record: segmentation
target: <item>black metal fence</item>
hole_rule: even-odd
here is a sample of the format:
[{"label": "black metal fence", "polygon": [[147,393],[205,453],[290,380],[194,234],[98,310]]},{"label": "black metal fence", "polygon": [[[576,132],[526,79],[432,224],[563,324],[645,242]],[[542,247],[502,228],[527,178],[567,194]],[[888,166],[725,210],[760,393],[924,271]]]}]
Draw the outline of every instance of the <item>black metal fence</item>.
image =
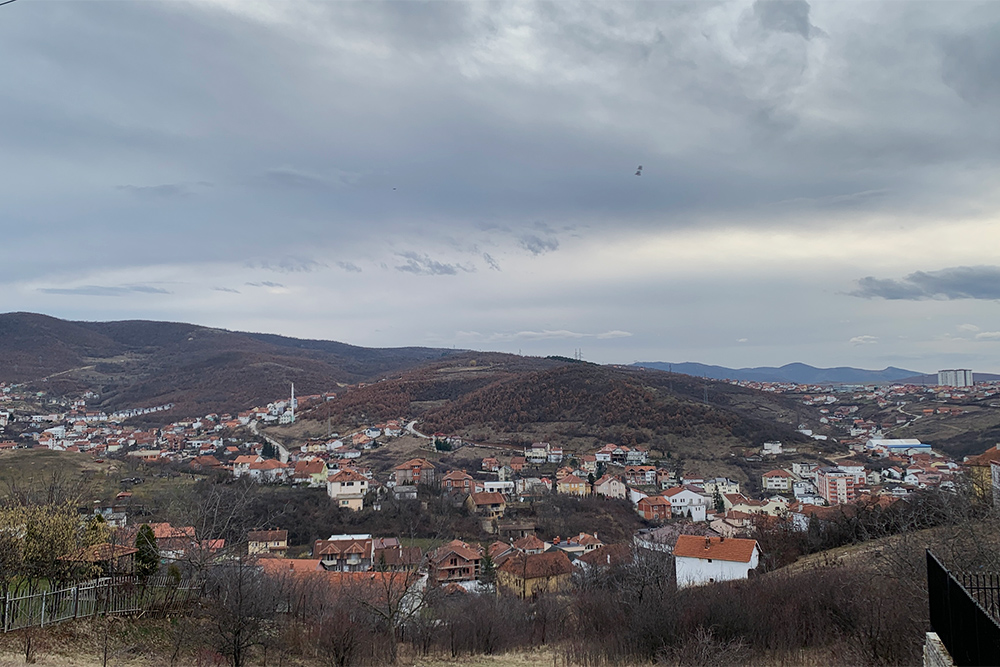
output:
[{"label": "black metal fence", "polygon": [[[957,577],[948,571],[928,549],[926,555],[931,625],[949,652],[956,665],[1000,665],[1000,624],[986,609],[996,610],[1000,594],[1000,576],[963,574]],[[966,578],[972,589],[965,587],[959,577]]]}]

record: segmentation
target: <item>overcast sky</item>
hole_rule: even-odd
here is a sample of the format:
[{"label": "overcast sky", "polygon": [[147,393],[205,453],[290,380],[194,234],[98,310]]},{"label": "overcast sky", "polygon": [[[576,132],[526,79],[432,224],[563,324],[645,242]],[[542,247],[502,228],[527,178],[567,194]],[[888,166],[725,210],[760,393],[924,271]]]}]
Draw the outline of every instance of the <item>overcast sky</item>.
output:
[{"label": "overcast sky", "polygon": [[0,9],[0,311],[28,310],[71,319],[160,319],[377,346],[422,345],[583,356],[597,362],[696,361],[732,366],[778,365],[798,361],[820,366],[901,367],[927,372],[955,366],[1000,373],[1000,2],[628,2],[624,3],[334,2],[21,0]]}]

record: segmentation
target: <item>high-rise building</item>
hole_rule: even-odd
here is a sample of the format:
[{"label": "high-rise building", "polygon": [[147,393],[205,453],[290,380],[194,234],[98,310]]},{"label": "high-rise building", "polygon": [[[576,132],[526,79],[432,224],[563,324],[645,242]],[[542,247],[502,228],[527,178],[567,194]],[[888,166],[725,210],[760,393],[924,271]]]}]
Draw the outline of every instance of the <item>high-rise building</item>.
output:
[{"label": "high-rise building", "polygon": [[959,387],[970,387],[974,385],[973,372],[969,369],[951,369],[947,370],[938,370],[938,386]]}]

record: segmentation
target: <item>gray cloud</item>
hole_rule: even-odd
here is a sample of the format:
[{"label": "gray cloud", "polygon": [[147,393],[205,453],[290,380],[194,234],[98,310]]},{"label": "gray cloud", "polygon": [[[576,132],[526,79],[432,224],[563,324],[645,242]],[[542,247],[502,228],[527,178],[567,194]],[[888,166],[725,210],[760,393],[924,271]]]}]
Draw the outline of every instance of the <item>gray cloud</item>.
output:
[{"label": "gray cloud", "polygon": [[104,296],[119,297],[137,293],[148,294],[171,294],[169,290],[143,285],[104,286],[88,285],[72,288],[39,288],[37,291],[48,294],[82,296]]},{"label": "gray cloud", "polygon": [[267,260],[251,261],[246,263],[247,268],[257,268],[282,273],[307,273],[323,269],[328,267],[328,265],[309,258],[288,256],[275,260]]},{"label": "gray cloud", "polygon": [[244,283],[248,286],[257,287],[284,288],[286,286],[278,282],[266,281],[261,281],[259,282],[248,282]]},{"label": "gray cloud", "polygon": [[241,292],[237,289],[225,287],[212,287],[213,291],[217,291],[231,293],[240,294]]},{"label": "gray cloud", "polygon": [[121,185],[116,186],[116,189],[127,192],[142,198],[159,199],[167,199],[192,195],[200,188],[208,188],[213,187],[213,184],[205,181],[200,181],[192,183],[172,183],[149,186]]},{"label": "gray cloud", "polygon": [[538,255],[557,250],[559,246],[558,240],[551,237],[545,239],[533,234],[527,234],[519,237],[519,245],[533,254]]},{"label": "gray cloud", "polygon": [[927,272],[919,271],[909,274],[900,280],[865,277],[857,281],[858,289],[849,293],[853,296],[868,298],[878,297],[891,300],[954,299],[982,299],[991,300],[1000,299],[1000,266],[962,266]]},{"label": "gray cloud", "polygon": [[397,253],[397,256],[406,260],[405,264],[394,267],[399,271],[423,275],[455,275],[460,271],[468,273],[475,271],[475,267],[469,267],[459,264],[447,264],[431,259],[427,254],[421,255],[412,251]]},{"label": "gray cloud", "polygon": [[818,29],[810,23],[810,4],[804,0],[755,0],[752,11],[764,29],[800,35],[808,41],[812,35],[817,33]]},{"label": "gray cloud", "polygon": [[501,268],[498,262],[488,253],[483,253],[483,258],[491,269],[497,271],[501,271]]},{"label": "gray cloud", "polygon": [[346,271],[356,273],[361,273],[362,269],[354,263],[347,261],[338,261],[334,264],[340,268]]}]

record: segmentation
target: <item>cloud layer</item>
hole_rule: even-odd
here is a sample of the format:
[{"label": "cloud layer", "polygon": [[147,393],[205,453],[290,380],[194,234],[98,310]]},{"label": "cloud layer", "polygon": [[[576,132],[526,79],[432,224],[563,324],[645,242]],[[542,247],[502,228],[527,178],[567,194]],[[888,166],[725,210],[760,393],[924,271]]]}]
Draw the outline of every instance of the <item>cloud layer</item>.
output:
[{"label": "cloud layer", "polygon": [[36,310],[79,319],[171,319],[376,345],[480,346],[536,354],[570,354],[582,345],[595,361],[690,360],[744,367],[802,361],[820,365],[996,368],[1000,269],[995,264],[1000,204],[1000,3],[751,1],[713,2],[431,2],[348,3],[264,0],[110,3],[17,2],[4,8],[0,29],[0,59],[5,62],[0,141],[1,310]]}]

